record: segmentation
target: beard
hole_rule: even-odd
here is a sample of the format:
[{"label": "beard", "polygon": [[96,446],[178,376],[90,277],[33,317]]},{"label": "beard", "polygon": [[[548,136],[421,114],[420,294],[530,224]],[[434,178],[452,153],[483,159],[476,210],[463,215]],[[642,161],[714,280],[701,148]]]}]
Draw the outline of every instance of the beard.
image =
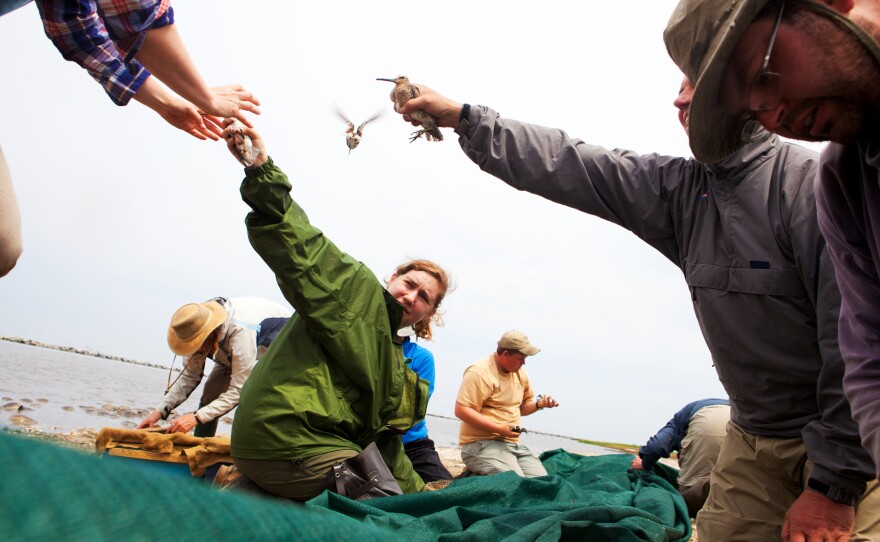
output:
[{"label": "beard", "polygon": [[[787,110],[781,126],[776,132],[786,137],[813,142],[830,141],[846,145],[868,138],[872,138],[880,134],[880,116],[870,97],[863,92],[855,92],[851,89],[834,91],[833,97],[805,100]],[[796,119],[802,118],[813,110],[820,107],[830,112],[825,125],[820,134],[800,133],[788,127],[797,125]],[[838,96],[848,96],[843,99]]]}]

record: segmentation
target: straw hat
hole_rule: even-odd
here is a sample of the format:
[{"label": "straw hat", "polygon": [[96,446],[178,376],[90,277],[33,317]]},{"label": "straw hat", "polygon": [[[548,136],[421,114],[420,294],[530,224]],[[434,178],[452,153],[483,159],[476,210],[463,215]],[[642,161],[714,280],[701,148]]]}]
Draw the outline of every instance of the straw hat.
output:
[{"label": "straw hat", "polygon": [[168,332],[168,345],[176,355],[187,356],[197,352],[210,334],[227,320],[227,314],[226,309],[214,300],[202,303],[193,303],[187,304],[178,309],[172,317]]}]

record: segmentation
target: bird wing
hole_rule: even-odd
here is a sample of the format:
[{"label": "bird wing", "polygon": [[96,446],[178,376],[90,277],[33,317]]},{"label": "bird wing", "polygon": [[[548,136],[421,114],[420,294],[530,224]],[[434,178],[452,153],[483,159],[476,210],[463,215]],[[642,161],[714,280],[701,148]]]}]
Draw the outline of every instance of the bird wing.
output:
[{"label": "bird wing", "polygon": [[378,119],[382,116],[382,111],[380,110],[360,124],[357,129],[357,134],[362,136],[364,127],[369,123],[374,121]]},{"label": "bird wing", "polygon": [[335,111],[336,115],[344,122],[347,124],[347,128],[346,133],[354,133],[354,126],[353,122],[348,119],[341,110],[337,108]]}]

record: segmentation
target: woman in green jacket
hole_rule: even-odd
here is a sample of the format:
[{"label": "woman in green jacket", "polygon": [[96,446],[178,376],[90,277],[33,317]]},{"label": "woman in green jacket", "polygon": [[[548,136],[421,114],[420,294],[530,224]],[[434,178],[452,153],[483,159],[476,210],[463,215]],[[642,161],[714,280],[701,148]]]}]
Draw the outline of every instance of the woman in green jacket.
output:
[{"label": "woman in green jacket", "polygon": [[261,488],[274,494],[304,501],[330,488],[332,466],[357,455],[371,443],[375,443],[404,493],[418,492],[425,486],[404,453],[400,435],[425,417],[429,386],[406,365],[398,330],[412,326],[419,337],[430,338],[432,321],[450,283],[446,272],[431,261],[415,260],[399,266],[384,286],[365,265],[340,250],[315,227],[291,197],[288,179],[266,154],[262,139],[253,129],[231,126],[227,119],[223,135],[232,154],[244,164],[233,139],[239,129],[251,138],[258,156],[246,170],[240,193],[252,210],[245,220],[251,245],[275,273],[279,287],[296,312],[276,338],[243,387],[232,430],[232,453],[236,466]]}]

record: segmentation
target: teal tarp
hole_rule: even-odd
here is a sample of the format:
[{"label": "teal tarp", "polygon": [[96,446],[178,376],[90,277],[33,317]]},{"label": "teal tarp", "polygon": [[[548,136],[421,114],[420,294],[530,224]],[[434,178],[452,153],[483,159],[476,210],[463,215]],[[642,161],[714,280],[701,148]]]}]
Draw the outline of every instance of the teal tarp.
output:
[{"label": "teal tarp", "polygon": [[511,473],[462,479],[439,491],[357,502],[326,492],[303,506],[232,492],[219,492],[196,481],[167,476],[145,476],[144,469],[0,432],[0,461],[4,466],[0,480],[0,532],[4,541],[62,540],[69,541],[99,541],[108,540],[147,541],[179,539],[217,542],[236,540],[372,541],[407,540],[512,540],[669,541],[687,540],[691,532],[684,502],[669,483],[654,474],[627,472],[632,455],[584,457],[557,450],[540,456],[551,475],[532,479],[520,478]]},{"label": "teal tarp", "polygon": [[[692,533],[684,500],[663,477],[642,471],[630,471],[629,467],[633,456],[626,454],[586,457],[555,449],[540,456],[550,475],[531,479],[519,477],[512,473],[464,478],[439,491],[358,502],[327,492],[306,503],[311,509],[330,509],[375,526],[390,528],[410,541],[447,540],[495,540],[518,541],[584,540],[595,541],[687,541]],[[667,469],[662,474],[674,477],[675,470]]]},{"label": "teal tarp", "polygon": [[146,476],[143,469],[20,437],[11,436],[0,430],[0,462],[3,466],[0,476],[0,537],[5,542],[30,541],[161,541],[165,540],[210,541],[282,540],[325,541],[349,540],[384,542],[395,539],[394,534],[337,514],[259,498],[240,492],[219,492],[197,481],[163,475]]}]

